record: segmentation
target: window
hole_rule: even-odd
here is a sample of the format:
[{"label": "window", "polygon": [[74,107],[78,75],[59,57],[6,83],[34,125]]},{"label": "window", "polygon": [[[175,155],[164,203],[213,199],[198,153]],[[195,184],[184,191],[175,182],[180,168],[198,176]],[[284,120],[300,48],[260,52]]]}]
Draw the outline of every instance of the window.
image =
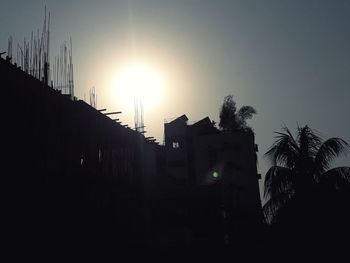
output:
[{"label": "window", "polygon": [[172,144],[172,148],[175,148],[173,149],[178,148],[179,148],[179,142],[173,142]]},{"label": "window", "polygon": [[84,156],[82,153],[80,160],[80,165],[83,166],[84,162]]},{"label": "window", "polygon": [[99,163],[101,163],[102,157],[102,152],[100,148],[98,151],[98,159]]}]

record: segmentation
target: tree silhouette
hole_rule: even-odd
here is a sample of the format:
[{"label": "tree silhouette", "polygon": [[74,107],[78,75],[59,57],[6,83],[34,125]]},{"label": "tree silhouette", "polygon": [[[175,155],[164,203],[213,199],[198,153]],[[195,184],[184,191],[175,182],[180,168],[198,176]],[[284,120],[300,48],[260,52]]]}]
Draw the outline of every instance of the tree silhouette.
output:
[{"label": "tree silhouette", "polygon": [[220,121],[219,126],[223,131],[227,132],[231,132],[235,130],[244,129],[252,129],[246,125],[246,119],[250,119],[254,116],[252,115],[257,113],[255,109],[251,106],[242,106],[237,113],[236,103],[233,98],[233,95],[227,95],[224,99],[223,105],[221,106],[220,115]]},{"label": "tree silhouette", "polygon": [[264,196],[268,200],[263,208],[264,215],[268,223],[272,223],[281,209],[289,204],[296,197],[301,198],[309,196],[314,190],[329,194],[330,190],[335,191],[343,191],[350,188],[350,167],[342,167],[334,168],[329,170],[331,163],[335,157],[347,152],[349,146],[347,142],[340,138],[331,138],[325,141],[307,126],[297,128],[297,136],[294,138],[288,128],[284,127],[282,132],[277,132],[276,140],[272,146],[265,154],[271,160],[273,165],[268,171],[265,178],[265,187]]}]

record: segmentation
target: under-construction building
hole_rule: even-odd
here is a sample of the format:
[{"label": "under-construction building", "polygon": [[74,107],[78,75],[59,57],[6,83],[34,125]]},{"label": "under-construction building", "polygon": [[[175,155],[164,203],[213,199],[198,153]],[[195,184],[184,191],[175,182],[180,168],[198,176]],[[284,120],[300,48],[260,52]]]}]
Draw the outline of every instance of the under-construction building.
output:
[{"label": "under-construction building", "polygon": [[138,130],[134,130],[110,118],[110,114],[121,114],[97,109],[59,89],[55,89],[7,60],[0,58],[0,82],[3,93],[5,125],[2,125],[5,157],[3,171],[4,184],[11,223],[11,236],[30,243],[33,235],[42,240],[54,241],[64,237],[67,242],[87,242],[91,245],[112,239],[114,245],[133,247],[138,246],[158,248],[186,248],[208,246],[224,247],[231,244],[252,244],[259,225],[261,208],[256,167],[256,147],[253,133],[240,131],[230,134],[221,133],[208,118],[190,125],[185,115],[165,124],[165,145],[161,146]]},{"label": "under-construction building", "polygon": [[6,201],[10,210],[6,214],[11,217],[11,237],[28,241],[34,234],[38,240],[51,240],[69,236],[66,242],[84,241],[95,242],[110,238],[116,242],[139,244],[144,244],[147,227],[145,225],[147,221],[145,209],[146,203],[144,186],[146,178],[157,173],[156,153],[160,147],[157,143],[146,139],[144,135],[110,118],[108,112],[104,113],[79,100],[52,88],[7,60],[0,58],[0,81],[6,112],[2,127],[4,160],[2,185],[6,188]]}]

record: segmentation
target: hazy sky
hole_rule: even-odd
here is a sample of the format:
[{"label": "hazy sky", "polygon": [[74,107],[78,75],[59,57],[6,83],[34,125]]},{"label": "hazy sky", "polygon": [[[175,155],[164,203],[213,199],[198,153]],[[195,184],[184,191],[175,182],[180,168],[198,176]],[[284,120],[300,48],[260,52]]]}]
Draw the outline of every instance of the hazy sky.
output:
[{"label": "hazy sky", "polygon": [[[299,125],[307,124],[318,131],[325,137],[341,137],[350,143],[350,1],[322,0],[231,1],[205,0],[191,1],[171,0],[128,0],[100,1],[66,0],[34,1],[0,0],[0,51],[7,51],[7,37],[12,35],[15,43],[23,43],[23,37],[29,38],[32,31],[42,27],[45,4],[51,13],[51,59],[57,54],[59,45],[72,35],[76,95],[80,98],[88,97],[89,90],[94,85],[97,91],[99,108],[124,111],[121,120],[133,126],[133,101],[127,109],[120,101],[121,94],[116,94],[112,81],[117,72],[132,59],[138,59],[155,67],[167,82],[161,103],[153,109],[145,109],[145,123],[148,136],[153,136],[162,142],[164,119],[186,114],[193,121],[208,116],[218,122],[219,108],[225,95],[233,93],[238,105],[253,105],[259,113],[249,122],[256,134],[256,142],[259,146],[259,172],[265,174],[269,165],[263,154],[273,142],[273,133],[286,124],[292,131]],[[335,164],[350,166],[350,155]]]}]

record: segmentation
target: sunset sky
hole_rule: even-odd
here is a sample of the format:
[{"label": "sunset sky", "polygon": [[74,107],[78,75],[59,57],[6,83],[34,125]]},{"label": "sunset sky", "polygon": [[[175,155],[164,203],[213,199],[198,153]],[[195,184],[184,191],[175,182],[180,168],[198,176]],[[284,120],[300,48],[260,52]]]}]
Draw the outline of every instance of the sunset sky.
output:
[{"label": "sunset sky", "polygon": [[[136,71],[140,83],[144,83],[145,89],[138,92],[145,95],[145,121],[147,136],[154,136],[162,143],[164,119],[186,114],[192,122],[208,116],[219,122],[219,109],[224,97],[229,94],[233,94],[238,106],[249,105],[255,107],[258,113],[249,123],[256,133],[256,142],[259,146],[259,172],[265,174],[270,164],[263,156],[273,141],[274,131],[279,131],[284,124],[294,131],[297,126],[307,124],[325,137],[340,137],[350,142],[350,1],[332,0],[258,0],[254,1],[184,0],[123,0],[97,1],[87,0],[9,1],[1,0],[0,19],[0,52],[7,50],[7,38],[12,35],[15,48],[25,37],[29,40],[31,32],[42,28],[45,4],[51,15],[51,61],[59,51],[59,45],[71,36],[73,41],[73,56],[76,97],[88,101],[90,89],[94,86],[98,96],[98,108],[106,108],[111,111],[120,110],[124,113],[120,117],[123,122],[133,126],[134,104],[130,91],[125,91],[118,85]],[[335,164],[350,166],[350,154]]]}]

